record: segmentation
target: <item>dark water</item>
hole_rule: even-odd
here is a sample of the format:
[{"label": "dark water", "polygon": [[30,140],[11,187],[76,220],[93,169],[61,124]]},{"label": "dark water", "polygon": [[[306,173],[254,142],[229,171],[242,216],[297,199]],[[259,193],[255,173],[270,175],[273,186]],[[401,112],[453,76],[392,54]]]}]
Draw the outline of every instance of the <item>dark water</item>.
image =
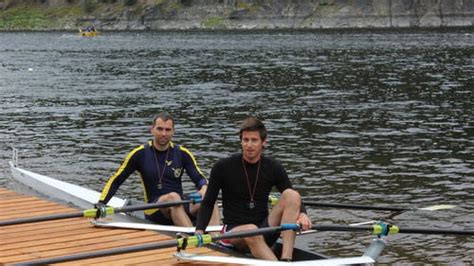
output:
[{"label": "dark water", "polygon": [[[152,115],[164,109],[174,114],[177,120],[176,142],[187,145],[207,174],[215,161],[238,150],[237,123],[248,114],[263,118],[270,131],[267,153],[282,161],[295,185],[306,199],[343,203],[380,204],[406,207],[451,204],[461,206],[456,209],[432,212],[413,211],[394,216],[387,212],[308,208],[314,223],[346,224],[374,220],[383,220],[405,227],[445,228],[474,230],[474,85],[474,34],[472,30],[400,32],[371,31],[357,32],[216,32],[107,33],[97,38],[80,38],[71,33],[0,33],[0,94],[2,101],[0,115],[0,186],[15,189],[21,189],[11,180],[7,162],[11,155],[10,146],[20,149],[20,167],[99,190],[128,151],[149,138],[149,125]],[[388,237],[389,245],[380,259],[381,263],[473,263],[474,238],[470,236],[400,235]],[[301,238],[300,244],[333,256],[360,255],[373,237],[365,233],[321,232]],[[120,195],[138,198],[142,193],[135,176],[123,185]]]}]

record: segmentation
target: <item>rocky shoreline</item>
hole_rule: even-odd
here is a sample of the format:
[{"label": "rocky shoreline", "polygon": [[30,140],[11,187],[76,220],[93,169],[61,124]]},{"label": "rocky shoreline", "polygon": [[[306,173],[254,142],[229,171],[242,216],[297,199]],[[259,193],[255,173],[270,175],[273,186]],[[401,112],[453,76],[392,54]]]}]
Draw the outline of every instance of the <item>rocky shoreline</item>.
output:
[{"label": "rocky shoreline", "polygon": [[[41,16],[46,22],[26,26],[4,23],[2,28],[2,19],[6,20],[5,12],[15,7],[2,6],[4,11],[0,11],[0,29],[7,30],[69,30],[92,24],[102,30],[176,30],[199,29],[330,29],[353,28],[415,28],[474,27],[474,0],[363,0],[359,1],[337,0],[328,0],[312,1],[308,0],[290,1],[262,1],[212,0],[168,0],[121,0],[121,2],[105,3],[94,0],[81,0],[77,3],[66,0],[46,0],[44,4],[34,10],[43,10],[46,15]],[[50,12],[59,6],[64,10],[71,9],[77,12],[68,11],[61,14]]]}]

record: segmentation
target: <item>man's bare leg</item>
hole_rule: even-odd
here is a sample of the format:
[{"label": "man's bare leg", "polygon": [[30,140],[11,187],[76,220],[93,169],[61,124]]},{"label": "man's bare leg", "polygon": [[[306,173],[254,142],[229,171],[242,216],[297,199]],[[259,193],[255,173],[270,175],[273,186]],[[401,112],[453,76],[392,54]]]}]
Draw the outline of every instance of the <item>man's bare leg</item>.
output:
[{"label": "man's bare leg", "polygon": [[[210,220],[209,225],[220,225],[221,223],[220,219],[220,215],[217,203],[216,203],[213,210],[212,215]],[[190,207],[190,212],[193,216],[197,216],[197,214],[199,210],[200,204],[191,204]]]},{"label": "man's bare leg", "polygon": [[[287,223],[293,224],[297,221],[300,210],[301,202],[301,198],[298,192],[292,189],[286,189],[282,194],[279,201],[277,205],[273,207],[269,215],[268,220],[270,226],[276,226]],[[281,258],[284,259],[292,259],[293,253],[293,249],[296,235],[294,231],[290,230],[286,230],[281,233],[283,244]]]},{"label": "man's bare leg", "polygon": [[[185,210],[183,205],[177,205],[179,206],[175,206],[166,208],[159,209],[166,217],[171,219],[172,220],[174,225],[181,226],[189,227],[193,226],[193,225],[190,219]],[[178,201],[182,200],[181,199],[180,195],[174,192],[172,192],[161,196],[158,201],[159,202]]]},{"label": "man's bare leg", "polygon": [[[251,254],[256,258],[268,260],[277,260],[277,259],[270,247],[266,243],[264,238],[262,235],[247,237],[240,239],[229,239],[233,246],[240,248],[242,250],[250,250]],[[232,228],[231,232],[254,230],[258,227],[252,224],[248,224],[246,225],[242,225]]]}]

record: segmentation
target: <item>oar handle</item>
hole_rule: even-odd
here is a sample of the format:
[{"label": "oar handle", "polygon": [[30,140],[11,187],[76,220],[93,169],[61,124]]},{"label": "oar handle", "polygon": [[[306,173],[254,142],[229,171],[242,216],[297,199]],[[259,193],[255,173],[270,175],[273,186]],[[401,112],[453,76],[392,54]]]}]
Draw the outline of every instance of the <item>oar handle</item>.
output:
[{"label": "oar handle", "polygon": [[[198,199],[188,199],[190,200],[169,201],[152,203],[148,204],[140,204],[121,207],[106,207],[106,215],[109,215],[117,213],[125,212],[129,212],[143,210],[159,208],[165,208],[184,204],[189,203],[198,203],[202,200]],[[83,211],[83,217],[95,218],[97,214],[97,208],[93,208],[89,209]]]},{"label": "oar handle", "polygon": [[133,205],[116,208],[114,208],[114,213],[125,212],[129,212],[133,211],[150,209],[159,208],[165,208],[184,204],[189,203],[198,203],[202,200],[198,199],[196,199],[192,198],[194,199],[175,201],[163,202],[159,202],[148,204],[143,204]]},{"label": "oar handle", "polygon": [[255,229],[256,230],[244,231],[228,232],[224,234],[211,237],[214,242],[215,241],[223,239],[228,239],[245,237],[259,235],[278,232],[286,230],[299,230],[300,226],[297,224],[283,224],[279,226],[267,227],[266,227]]}]

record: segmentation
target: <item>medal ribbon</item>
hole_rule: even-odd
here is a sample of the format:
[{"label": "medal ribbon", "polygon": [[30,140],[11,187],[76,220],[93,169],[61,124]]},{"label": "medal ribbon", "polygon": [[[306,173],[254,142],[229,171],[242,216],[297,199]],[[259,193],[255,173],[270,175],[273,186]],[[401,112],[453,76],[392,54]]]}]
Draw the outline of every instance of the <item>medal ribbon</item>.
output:
[{"label": "medal ribbon", "polygon": [[[167,149],[165,160],[164,162],[162,171],[160,173],[160,169],[158,159],[155,151],[153,152],[156,165],[158,173],[159,181],[159,187],[161,186],[166,166],[166,161],[168,160],[169,150],[169,146]],[[153,146],[154,150],[159,151],[154,147]]]},{"label": "medal ribbon", "polygon": [[[250,201],[251,207],[254,203],[254,195],[256,190],[256,186],[258,181],[259,176],[259,172],[261,163],[261,157],[258,163],[254,186],[253,187],[253,191],[251,188],[250,182],[248,174],[243,157],[242,158],[242,163],[243,167],[247,182],[248,189],[250,197],[251,203]],[[252,206],[251,208],[253,208]]]}]

